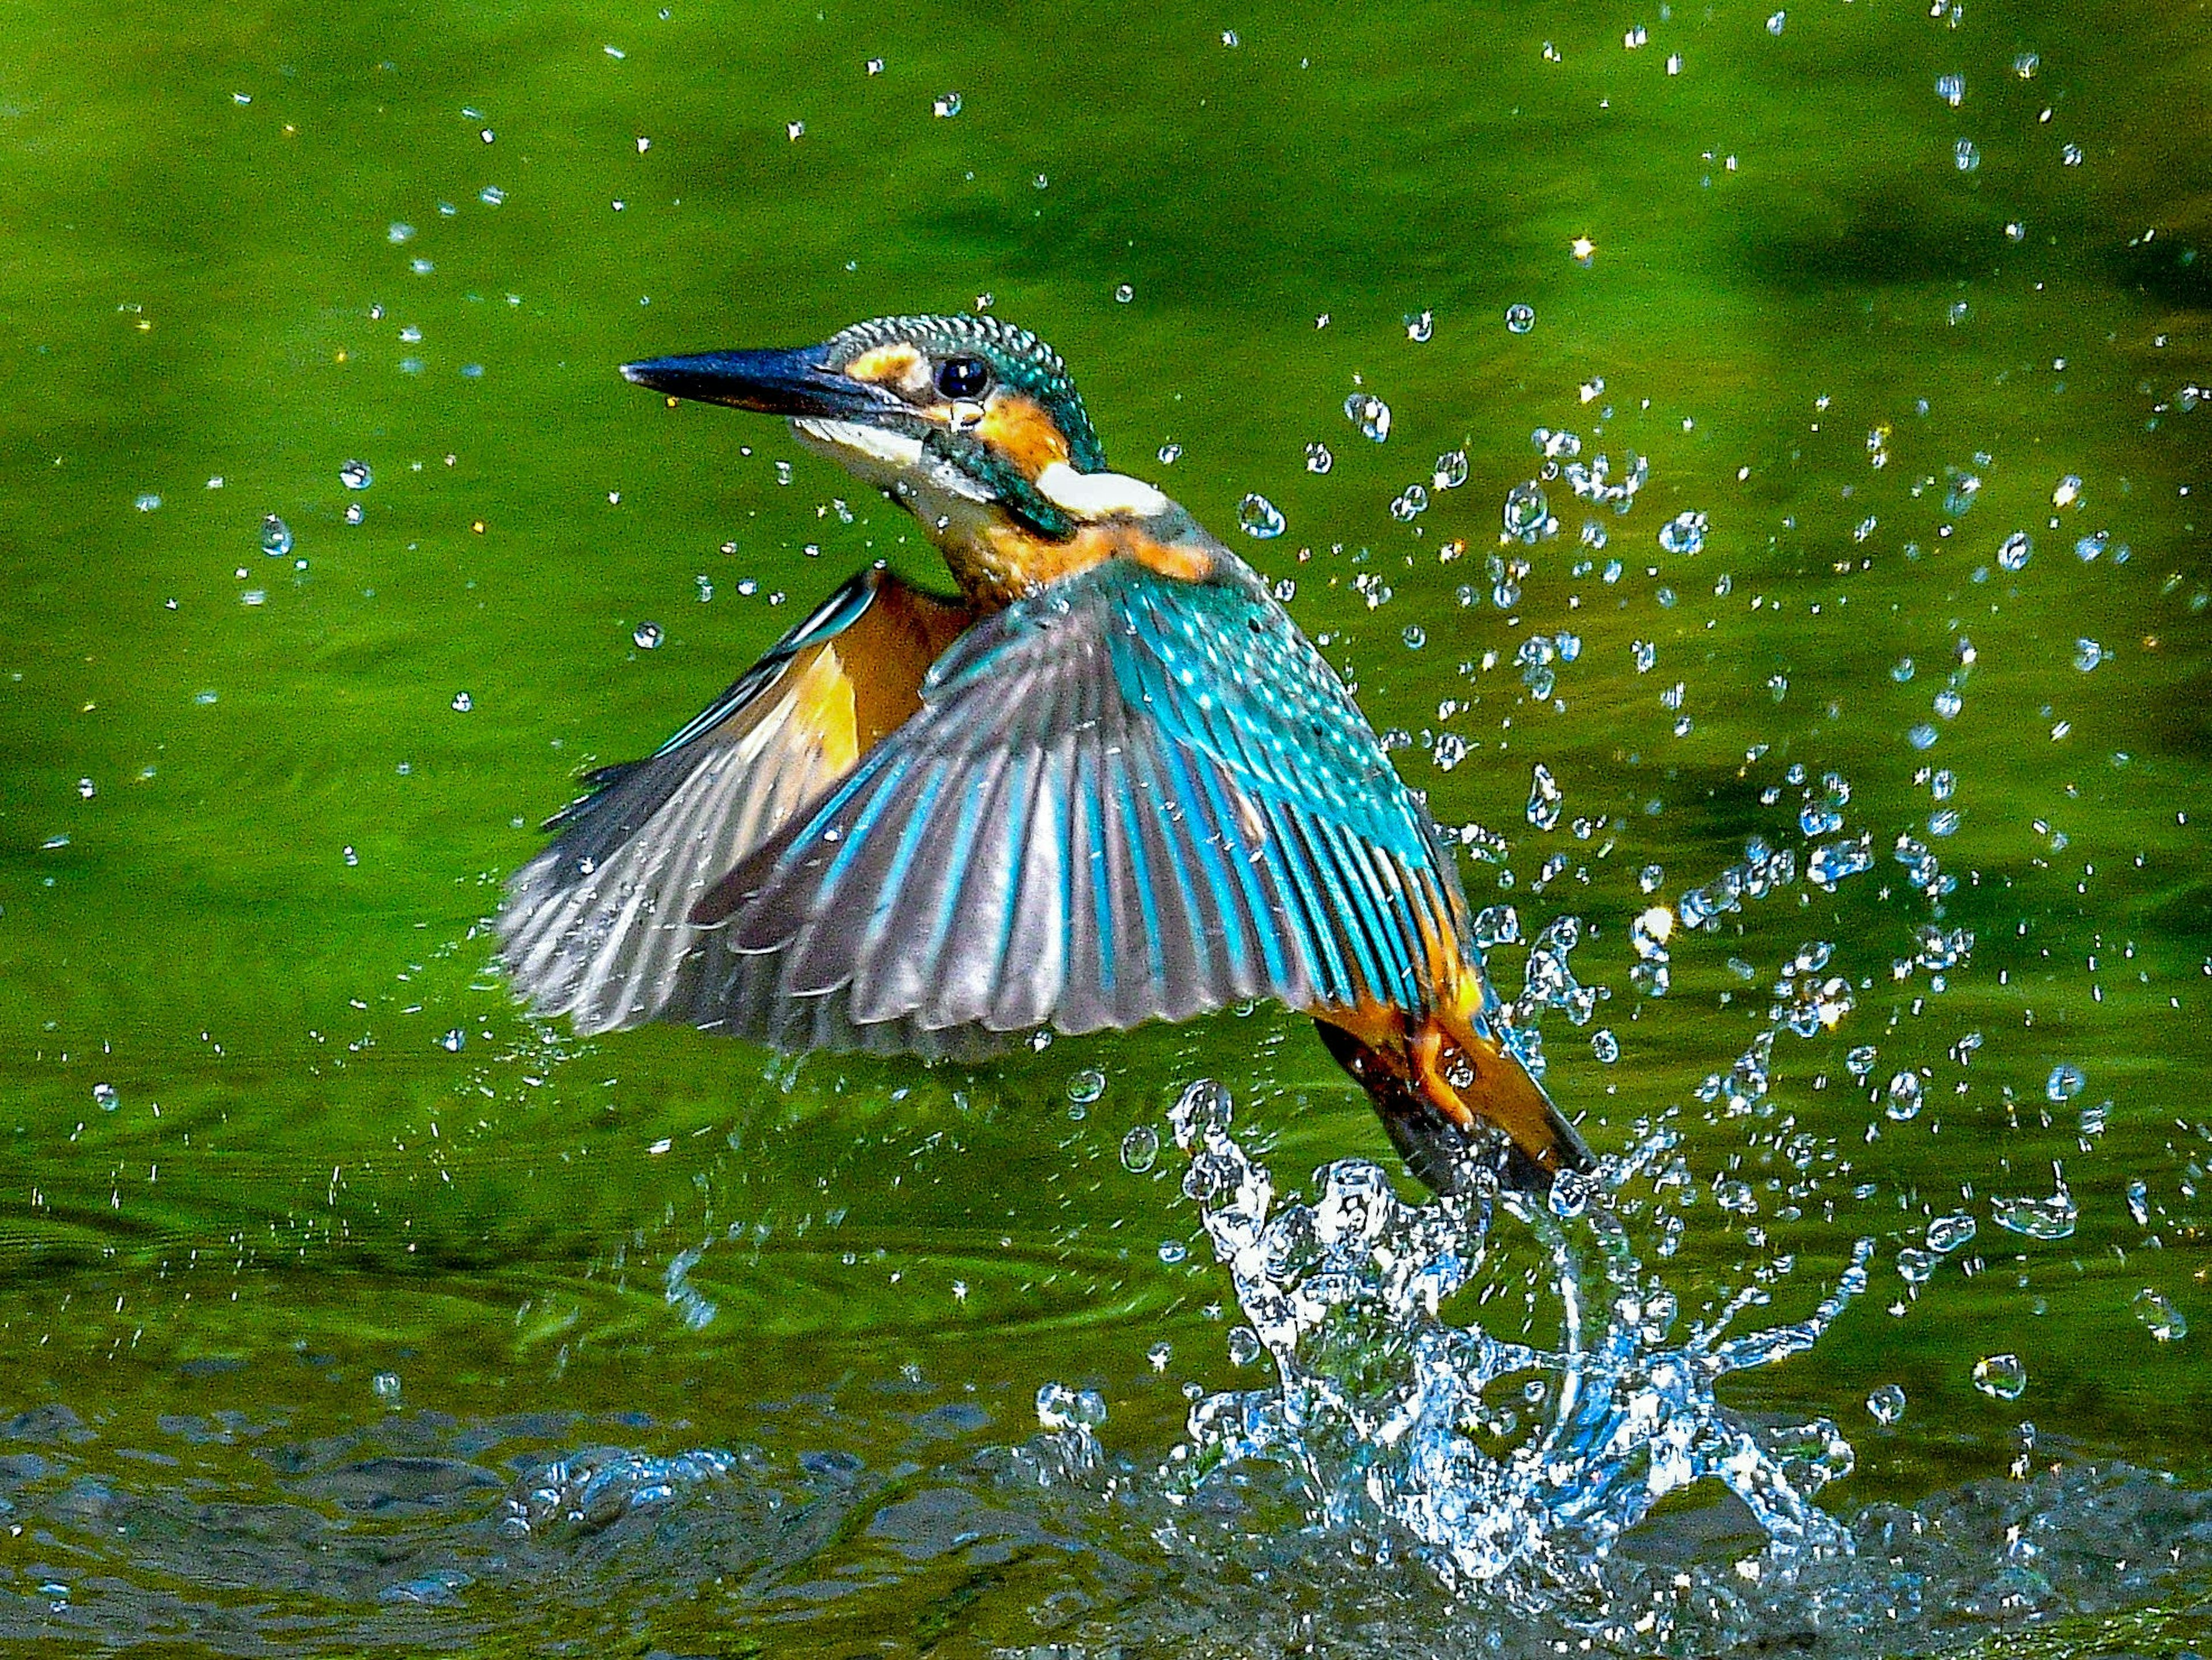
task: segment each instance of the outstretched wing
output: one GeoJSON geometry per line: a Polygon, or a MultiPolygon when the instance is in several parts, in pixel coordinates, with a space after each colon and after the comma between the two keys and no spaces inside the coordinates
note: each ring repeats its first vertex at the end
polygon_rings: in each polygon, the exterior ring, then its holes
{"type": "Polygon", "coordinates": [[[568,1015],[584,1033],[635,1025],[661,1016],[681,989],[701,936],[686,915],[717,880],[839,779],[885,733],[917,710],[927,667],[974,617],[968,606],[926,595],[879,568],[855,575],[651,757],[593,773],[591,791],[548,822],[561,836],[511,879],[499,923],[510,976],[542,1013],[568,1015]]]}
{"type": "Polygon", "coordinates": [[[1212,580],[1188,583],[1118,558],[1062,581],[976,625],[928,675],[920,713],[867,753],[839,784],[756,848],[696,904],[691,920],[716,928],[685,989],[696,998],[683,1016],[787,1046],[824,1044],[972,1055],[1042,1024],[1072,1032],[1177,1018],[1258,996],[1309,1009],[1378,1002],[1418,1008],[1433,960],[1464,938],[1464,898],[1423,806],[1399,781],[1349,694],[1284,612],[1224,551],[1212,580]]]}

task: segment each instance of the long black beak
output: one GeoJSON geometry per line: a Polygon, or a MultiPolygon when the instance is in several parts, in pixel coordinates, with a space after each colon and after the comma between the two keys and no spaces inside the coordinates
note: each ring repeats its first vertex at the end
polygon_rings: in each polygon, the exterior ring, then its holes
{"type": "Polygon", "coordinates": [[[880,387],[851,379],[827,365],[824,345],[794,349],[721,351],[663,357],[622,365],[621,373],[630,382],[672,396],[787,417],[862,420],[898,406],[896,399],[880,387]]]}

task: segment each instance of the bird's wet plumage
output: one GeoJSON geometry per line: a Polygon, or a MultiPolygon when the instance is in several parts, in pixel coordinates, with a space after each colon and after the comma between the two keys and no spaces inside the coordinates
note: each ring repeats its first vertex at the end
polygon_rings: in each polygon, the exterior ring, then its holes
{"type": "Polygon", "coordinates": [[[1058,356],[996,319],[892,318],[854,326],[818,348],[654,359],[624,374],[665,393],[789,415],[800,435],[909,508],[948,559],[962,597],[928,596],[880,568],[855,576],[648,760],[593,775],[592,792],[554,819],[560,838],[514,877],[501,920],[510,972],[540,1009],[593,1031],[670,1018],[793,1049],[842,1048],[974,1059],[1046,1026],[1073,1033],[1188,1018],[1255,998],[1272,998],[1321,1019],[1331,1051],[1368,1091],[1414,1171],[1435,1187],[1457,1186],[1488,1122],[1507,1132],[1510,1178],[1533,1186],[1590,1155],[1503,1043],[1498,1000],[1482,976],[1453,858],[1340,681],[1249,567],[1152,487],[1113,474],[1058,356]]]}

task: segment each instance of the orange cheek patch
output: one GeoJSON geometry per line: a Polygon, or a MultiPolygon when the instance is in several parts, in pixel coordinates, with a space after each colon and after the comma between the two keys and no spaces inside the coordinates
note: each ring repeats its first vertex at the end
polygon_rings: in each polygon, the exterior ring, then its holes
{"type": "Polygon", "coordinates": [[[896,344],[875,348],[860,355],[845,366],[842,373],[850,379],[876,385],[912,386],[927,380],[926,368],[920,353],[912,344],[896,344]]]}
{"type": "Polygon", "coordinates": [[[1026,397],[1003,392],[992,400],[975,433],[988,444],[1015,463],[1026,477],[1034,479],[1052,462],[1067,463],[1070,453],[1066,440],[1040,405],[1026,397]]]}

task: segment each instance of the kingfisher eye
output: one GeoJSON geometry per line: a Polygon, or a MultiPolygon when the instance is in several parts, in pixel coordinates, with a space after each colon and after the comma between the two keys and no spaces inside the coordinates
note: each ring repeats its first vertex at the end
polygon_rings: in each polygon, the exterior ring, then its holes
{"type": "Polygon", "coordinates": [[[937,389],[947,400],[967,401],[979,398],[991,385],[992,374],[989,366],[981,359],[972,356],[959,356],[945,360],[938,368],[935,379],[937,389]]]}

